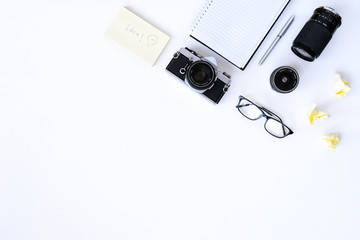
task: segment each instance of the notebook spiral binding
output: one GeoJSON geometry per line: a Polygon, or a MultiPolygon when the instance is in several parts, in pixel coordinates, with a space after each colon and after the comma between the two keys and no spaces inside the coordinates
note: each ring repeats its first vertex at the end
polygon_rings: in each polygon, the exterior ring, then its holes
{"type": "Polygon", "coordinates": [[[203,7],[202,8],[202,9],[199,14],[195,19],[195,20],[192,25],[191,30],[192,32],[195,29],[205,14],[208,10],[211,5],[213,4],[214,0],[209,0],[205,2],[203,7]]]}

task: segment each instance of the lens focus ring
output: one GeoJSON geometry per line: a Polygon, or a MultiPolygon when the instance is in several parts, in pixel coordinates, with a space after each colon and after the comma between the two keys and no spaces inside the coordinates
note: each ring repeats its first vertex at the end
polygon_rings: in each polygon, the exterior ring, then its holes
{"type": "Polygon", "coordinates": [[[326,27],[329,32],[333,35],[336,29],[341,26],[341,16],[333,9],[329,7],[320,7],[315,10],[314,13],[309,21],[317,22],[318,23],[326,27]]]}

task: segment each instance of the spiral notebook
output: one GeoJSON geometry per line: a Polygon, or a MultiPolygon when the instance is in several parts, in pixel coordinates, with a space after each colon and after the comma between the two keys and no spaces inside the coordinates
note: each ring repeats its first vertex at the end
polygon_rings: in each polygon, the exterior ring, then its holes
{"type": "Polygon", "coordinates": [[[239,68],[244,70],[254,54],[281,14],[291,0],[210,0],[208,2],[193,26],[190,36],[209,48],[239,68]]]}

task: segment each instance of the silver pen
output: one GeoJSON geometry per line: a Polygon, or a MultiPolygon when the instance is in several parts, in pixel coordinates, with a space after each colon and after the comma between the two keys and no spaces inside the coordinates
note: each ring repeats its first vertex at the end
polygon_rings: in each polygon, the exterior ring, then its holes
{"type": "Polygon", "coordinates": [[[291,16],[284,26],[278,34],[275,39],[265,53],[259,62],[259,65],[261,65],[265,60],[271,52],[283,35],[284,35],[291,25],[293,23],[295,16],[291,16]]]}

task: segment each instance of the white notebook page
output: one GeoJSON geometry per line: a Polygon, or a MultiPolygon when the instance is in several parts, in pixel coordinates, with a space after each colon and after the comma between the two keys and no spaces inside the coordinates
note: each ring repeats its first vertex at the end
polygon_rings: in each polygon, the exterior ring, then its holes
{"type": "Polygon", "coordinates": [[[242,69],[244,68],[283,10],[290,0],[211,0],[200,16],[197,22],[196,22],[190,35],[194,38],[210,48],[226,59],[242,69]]]}

